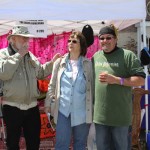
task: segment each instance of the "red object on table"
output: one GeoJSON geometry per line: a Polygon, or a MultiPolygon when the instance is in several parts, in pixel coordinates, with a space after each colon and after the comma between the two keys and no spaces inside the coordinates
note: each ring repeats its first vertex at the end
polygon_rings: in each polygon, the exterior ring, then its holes
{"type": "Polygon", "coordinates": [[[49,79],[46,79],[42,80],[38,80],[38,87],[41,93],[42,92],[47,92],[48,90],[49,79]]]}
{"type": "Polygon", "coordinates": [[[41,130],[40,137],[41,139],[50,137],[54,137],[55,135],[55,130],[52,129],[47,116],[45,113],[41,113],[43,114],[40,114],[41,120],[41,130]]]}

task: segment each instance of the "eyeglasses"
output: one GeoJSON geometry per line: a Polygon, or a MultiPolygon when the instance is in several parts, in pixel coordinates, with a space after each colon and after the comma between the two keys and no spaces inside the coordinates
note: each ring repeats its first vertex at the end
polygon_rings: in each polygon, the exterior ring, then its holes
{"type": "Polygon", "coordinates": [[[79,43],[79,41],[75,40],[68,40],[68,43],[72,43],[71,42],[75,44],[79,43]]]}
{"type": "Polygon", "coordinates": [[[107,39],[105,40],[110,40],[115,37],[99,37],[99,39],[103,41],[103,40],[107,39]]]}

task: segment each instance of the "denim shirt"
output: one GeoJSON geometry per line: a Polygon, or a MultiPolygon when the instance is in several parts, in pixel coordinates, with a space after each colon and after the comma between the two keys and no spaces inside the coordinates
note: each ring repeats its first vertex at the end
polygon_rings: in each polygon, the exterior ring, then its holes
{"type": "Polygon", "coordinates": [[[78,65],[77,63],[78,71],[77,76],[75,80],[72,79],[72,73],[73,75],[72,68],[72,67],[68,58],[66,60],[66,68],[61,77],[60,96],[60,98],[59,111],[67,117],[70,115],[71,115],[71,126],[75,126],[86,122],[86,81],[82,65],[82,60],[81,62],[82,57],[81,56],[78,60],[78,65]]]}

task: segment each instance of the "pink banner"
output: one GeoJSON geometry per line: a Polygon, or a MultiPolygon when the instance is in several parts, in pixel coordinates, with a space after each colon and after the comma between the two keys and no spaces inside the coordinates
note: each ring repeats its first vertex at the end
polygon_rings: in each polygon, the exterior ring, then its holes
{"type": "MultiPolygon", "coordinates": [[[[41,63],[44,63],[50,60],[55,54],[59,52],[60,53],[63,55],[64,54],[67,52],[68,52],[67,46],[67,42],[70,34],[72,32],[63,32],[62,34],[56,35],[57,34],[50,35],[46,38],[34,38],[30,40],[30,48],[29,48],[32,53],[38,58],[41,63]]],[[[86,57],[90,59],[93,55],[99,48],[99,41],[97,36],[95,36],[94,41],[94,42],[88,49],[88,51],[86,57]]],[[[8,34],[1,36],[0,37],[0,49],[4,48],[8,46],[7,35],[8,34]]]]}

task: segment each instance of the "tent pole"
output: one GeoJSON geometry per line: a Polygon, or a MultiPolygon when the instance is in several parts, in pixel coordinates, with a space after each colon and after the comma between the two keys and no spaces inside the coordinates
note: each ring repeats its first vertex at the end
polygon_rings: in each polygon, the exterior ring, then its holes
{"type": "MultiPolygon", "coordinates": [[[[145,111],[146,125],[146,143],[147,141],[148,127],[148,94],[145,94],[145,111]]],[[[147,47],[146,40],[146,23],[144,18],[142,22],[143,37],[143,41],[144,47],[147,47]]],[[[147,66],[144,66],[144,70],[146,74],[145,83],[145,90],[148,90],[148,70],[147,66]]]]}

